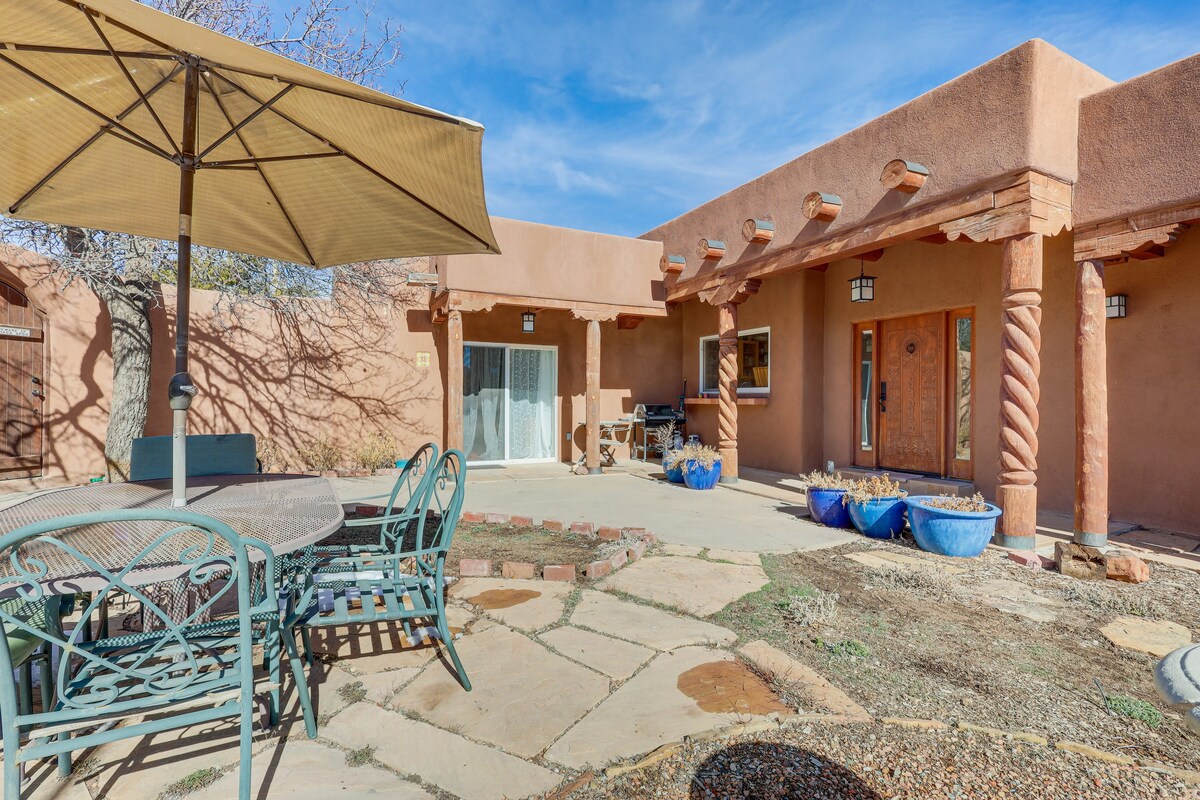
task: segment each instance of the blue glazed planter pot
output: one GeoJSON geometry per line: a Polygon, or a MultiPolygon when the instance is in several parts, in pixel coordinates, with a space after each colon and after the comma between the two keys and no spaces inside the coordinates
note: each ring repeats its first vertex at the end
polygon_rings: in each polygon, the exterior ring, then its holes
{"type": "Polygon", "coordinates": [[[680,460],[675,462],[673,466],[669,467],[664,466],[664,472],[669,482],[677,484],[684,484],[683,462],[680,460]]]}
{"type": "Polygon", "coordinates": [[[683,469],[684,481],[688,488],[700,490],[709,490],[715,487],[721,475],[721,461],[717,460],[709,467],[705,467],[694,461],[685,462],[683,469]]]}
{"type": "Polygon", "coordinates": [[[846,489],[806,488],[807,502],[810,514],[814,521],[826,526],[838,528],[849,528],[852,524],[849,514],[843,500],[846,489]]]}
{"type": "Polygon", "coordinates": [[[982,553],[993,536],[997,519],[1002,511],[996,506],[988,503],[988,510],[983,512],[967,512],[936,508],[926,504],[933,497],[925,496],[906,497],[909,520],[914,538],[921,549],[941,555],[959,557],[976,557],[982,553]]]}
{"type": "Polygon", "coordinates": [[[887,498],[873,498],[864,502],[848,502],[847,508],[850,518],[857,529],[869,538],[890,539],[900,534],[905,524],[904,514],[906,506],[900,497],[889,497],[887,498]]]}

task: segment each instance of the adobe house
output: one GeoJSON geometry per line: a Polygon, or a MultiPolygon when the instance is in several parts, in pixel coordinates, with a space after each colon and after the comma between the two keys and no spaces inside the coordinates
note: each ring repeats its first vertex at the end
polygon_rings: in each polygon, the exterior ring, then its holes
{"type": "MultiPolygon", "coordinates": [[[[586,450],[588,468],[597,470],[599,422],[629,414],[636,403],[674,403],[683,394],[689,429],[723,451],[725,479],[736,481],[739,465],[793,473],[835,466],[912,473],[955,490],[978,489],[1004,507],[999,543],[1030,545],[1036,508],[1074,512],[1078,540],[1103,542],[1110,515],[1148,525],[1195,530],[1200,502],[1190,479],[1200,465],[1200,442],[1187,399],[1200,390],[1200,327],[1194,323],[1200,291],[1187,268],[1200,260],[1200,235],[1186,230],[1200,215],[1200,162],[1193,145],[1200,117],[1200,56],[1118,84],[1036,39],[633,240],[504,219],[492,220],[503,255],[439,257],[430,261],[437,285],[368,326],[345,320],[319,328],[323,357],[314,363],[311,348],[288,349],[275,322],[260,315],[222,328],[207,293],[195,292],[193,331],[202,397],[193,407],[199,430],[248,430],[293,442],[324,431],[347,441],[376,426],[392,430],[408,450],[429,439],[466,450],[474,463],[573,462],[586,450]]],[[[87,297],[61,295],[0,264],[0,279],[39,309],[47,346],[44,453],[31,475],[76,482],[96,472],[104,415],[90,410],[107,395],[103,316],[87,297]]],[[[162,387],[170,370],[156,349],[153,386],[162,387]]],[[[168,309],[155,318],[164,335],[173,323],[168,309]]],[[[155,415],[148,433],[165,433],[165,415],[155,415]]]]}

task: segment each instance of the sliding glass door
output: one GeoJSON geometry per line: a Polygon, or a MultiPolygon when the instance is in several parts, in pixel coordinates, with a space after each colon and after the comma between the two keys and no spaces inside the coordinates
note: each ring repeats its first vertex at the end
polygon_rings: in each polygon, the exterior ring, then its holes
{"type": "Polygon", "coordinates": [[[557,352],[555,348],[481,344],[466,344],[464,348],[464,370],[463,425],[464,447],[469,461],[477,463],[524,461],[552,461],[557,459],[556,413],[557,377],[557,352]]]}

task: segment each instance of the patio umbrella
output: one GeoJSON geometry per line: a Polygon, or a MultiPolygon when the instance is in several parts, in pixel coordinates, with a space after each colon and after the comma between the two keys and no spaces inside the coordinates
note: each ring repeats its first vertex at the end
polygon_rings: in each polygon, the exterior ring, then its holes
{"type": "Polygon", "coordinates": [[[12,217],[178,240],[176,371],[169,388],[174,416],[173,492],[175,505],[185,504],[186,412],[195,388],[188,372],[188,292],[192,243],[320,267],[384,258],[498,251],[484,202],[481,163],[482,126],[354,84],[129,0],[0,0],[0,206],[12,217]]]}

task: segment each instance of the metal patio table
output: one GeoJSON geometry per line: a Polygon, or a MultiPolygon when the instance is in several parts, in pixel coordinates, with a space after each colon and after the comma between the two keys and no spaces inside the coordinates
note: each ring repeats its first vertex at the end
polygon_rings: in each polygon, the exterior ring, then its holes
{"type": "MultiPolygon", "coordinates": [[[[297,551],[321,540],[338,530],[345,520],[342,507],[330,480],[320,477],[280,475],[227,475],[188,478],[188,511],[209,516],[229,525],[237,534],[262,540],[276,555],[297,551]]],[[[168,480],[93,485],[49,492],[0,511],[0,531],[10,531],[25,524],[68,515],[122,509],[168,509],[172,507],[172,482],[168,480]]],[[[171,523],[140,521],[136,523],[107,523],[78,528],[61,539],[114,573],[126,566],[161,534],[177,526],[171,523]]],[[[109,581],[94,573],[80,572],[78,559],[64,558],[59,548],[32,545],[22,550],[25,557],[45,559],[47,572],[41,583],[54,595],[103,590],[109,581]]],[[[143,558],[145,565],[129,576],[130,582],[138,585],[167,582],[185,575],[188,567],[180,563],[181,544],[176,544],[156,558],[143,558]]],[[[0,587],[15,575],[11,565],[0,562],[0,587]]]]}

